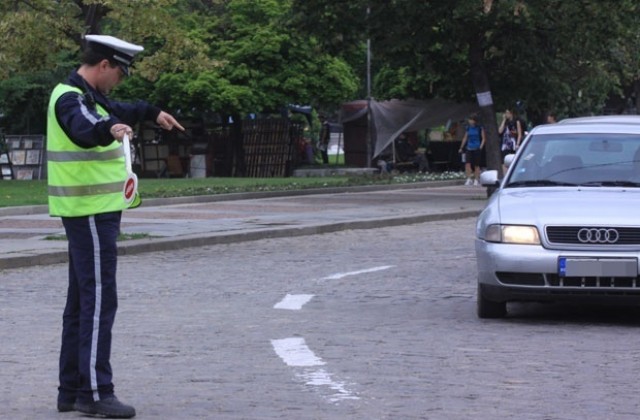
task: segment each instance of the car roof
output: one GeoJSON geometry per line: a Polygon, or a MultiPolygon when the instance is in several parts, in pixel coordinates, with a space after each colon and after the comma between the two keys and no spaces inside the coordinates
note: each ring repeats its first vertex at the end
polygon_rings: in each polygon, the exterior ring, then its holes
{"type": "Polygon", "coordinates": [[[558,124],[586,124],[609,123],[632,124],[640,124],[640,115],[602,115],[600,116],[594,116],[571,118],[564,119],[558,122],[558,124]]]}
{"type": "Polygon", "coordinates": [[[550,134],[560,134],[581,133],[585,134],[590,133],[607,133],[630,134],[640,134],[640,119],[637,124],[612,122],[575,123],[569,122],[550,124],[540,125],[533,128],[530,133],[531,135],[550,134]]]}

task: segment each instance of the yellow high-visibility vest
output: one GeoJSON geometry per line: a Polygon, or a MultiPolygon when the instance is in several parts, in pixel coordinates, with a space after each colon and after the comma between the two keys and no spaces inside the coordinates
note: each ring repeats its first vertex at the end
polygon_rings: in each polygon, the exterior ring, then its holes
{"type": "MultiPolygon", "coordinates": [[[[55,103],[64,93],[73,92],[83,93],[80,89],[64,84],[58,84],[52,92],[48,108],[47,125],[47,157],[49,214],[53,216],[72,217],[85,216],[121,210],[138,206],[140,202],[139,196],[129,205],[123,200],[123,186],[128,174],[125,165],[124,151],[121,143],[115,140],[107,146],[98,146],[90,148],[83,148],[73,143],[61,127],[55,115],[55,103]]],[[[97,103],[96,108],[99,115],[105,116],[109,113],[97,103]]]]}

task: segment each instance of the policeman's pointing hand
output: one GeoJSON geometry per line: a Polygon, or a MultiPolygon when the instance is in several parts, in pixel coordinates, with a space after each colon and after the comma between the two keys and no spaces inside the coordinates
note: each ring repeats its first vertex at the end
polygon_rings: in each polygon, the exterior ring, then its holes
{"type": "Polygon", "coordinates": [[[170,130],[174,128],[174,127],[182,131],[186,130],[181,126],[173,116],[164,111],[161,111],[156,120],[156,121],[162,128],[166,130],[170,130]]]}

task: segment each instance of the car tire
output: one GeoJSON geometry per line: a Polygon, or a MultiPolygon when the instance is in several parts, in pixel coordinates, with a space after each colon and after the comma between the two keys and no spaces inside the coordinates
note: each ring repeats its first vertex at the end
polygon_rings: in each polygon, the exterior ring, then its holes
{"type": "Polygon", "coordinates": [[[507,313],[506,306],[506,302],[498,302],[489,300],[483,296],[480,286],[478,286],[477,299],[477,314],[479,318],[484,319],[497,318],[501,318],[505,317],[507,313]]]}

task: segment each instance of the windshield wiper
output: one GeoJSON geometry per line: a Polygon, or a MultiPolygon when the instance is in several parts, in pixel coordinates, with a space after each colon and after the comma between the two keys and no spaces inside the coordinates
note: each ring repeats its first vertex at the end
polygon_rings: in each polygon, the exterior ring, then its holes
{"type": "Polygon", "coordinates": [[[627,180],[613,180],[611,181],[594,181],[585,183],[581,183],[580,186],[593,186],[614,187],[618,186],[621,187],[640,187],[640,182],[629,181],[627,180]]]}
{"type": "Polygon", "coordinates": [[[516,181],[508,183],[505,187],[511,187],[532,186],[577,186],[577,184],[565,182],[561,182],[544,179],[540,179],[536,180],[530,180],[516,181]]]}

